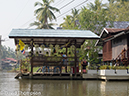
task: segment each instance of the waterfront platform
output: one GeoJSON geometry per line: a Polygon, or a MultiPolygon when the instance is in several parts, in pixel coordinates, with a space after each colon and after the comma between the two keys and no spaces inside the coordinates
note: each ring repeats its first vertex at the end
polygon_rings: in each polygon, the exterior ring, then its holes
{"type": "Polygon", "coordinates": [[[37,79],[50,80],[82,80],[83,79],[81,74],[79,73],[76,74],[76,75],[73,73],[60,73],[62,74],[58,73],[34,73],[33,75],[29,73],[18,73],[16,77],[14,77],[18,79],[20,77],[23,79],[37,79]]]}
{"type": "Polygon", "coordinates": [[[97,70],[99,71],[95,70],[88,70],[87,73],[83,73],[83,74],[80,72],[75,74],[73,73],[57,73],[51,72],[47,73],[49,72],[41,73],[33,73],[33,75],[30,73],[18,73],[15,77],[17,80],[20,76],[23,79],[36,79],[51,80],[98,80],[113,81],[125,81],[125,80],[129,81],[129,74],[127,70],[97,70]]]}
{"type": "Polygon", "coordinates": [[[89,70],[88,69],[87,74],[83,74],[82,77],[84,79],[94,79],[98,80],[99,78],[99,80],[112,81],[125,81],[125,80],[129,81],[129,74],[128,70],[89,70]]]}
{"type": "Polygon", "coordinates": [[[99,80],[112,81],[123,81],[128,80],[129,82],[129,75],[105,75],[91,74],[83,74],[82,78],[86,80],[99,80]]]}
{"type": "Polygon", "coordinates": [[[33,75],[29,73],[18,73],[15,77],[17,80],[20,76],[22,79],[29,79],[44,80],[97,80],[112,81],[129,81],[129,74],[123,75],[124,74],[119,75],[121,74],[107,74],[103,75],[105,74],[100,74],[100,72],[94,73],[88,73],[88,72],[84,74],[78,73],[76,75],[73,73],[49,73],[45,72],[47,73],[33,73],[33,75]]]}

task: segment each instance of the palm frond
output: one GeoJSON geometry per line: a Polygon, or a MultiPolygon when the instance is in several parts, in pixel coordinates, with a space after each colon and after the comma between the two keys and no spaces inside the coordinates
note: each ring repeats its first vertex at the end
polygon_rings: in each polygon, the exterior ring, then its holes
{"type": "Polygon", "coordinates": [[[41,24],[39,22],[35,21],[33,22],[35,23],[31,23],[30,26],[39,26],[41,24]]]}
{"type": "Polygon", "coordinates": [[[57,20],[56,19],[56,18],[52,11],[49,10],[49,17],[50,21],[53,19],[57,20]]]}
{"type": "Polygon", "coordinates": [[[58,12],[60,12],[60,10],[59,9],[55,7],[49,6],[50,10],[58,12]]]}
{"type": "Polygon", "coordinates": [[[40,13],[43,9],[42,7],[40,8],[38,8],[38,9],[34,11],[35,15],[40,13]]]}
{"type": "Polygon", "coordinates": [[[44,5],[40,2],[35,2],[34,6],[40,5],[38,6],[42,6],[44,5]]]}

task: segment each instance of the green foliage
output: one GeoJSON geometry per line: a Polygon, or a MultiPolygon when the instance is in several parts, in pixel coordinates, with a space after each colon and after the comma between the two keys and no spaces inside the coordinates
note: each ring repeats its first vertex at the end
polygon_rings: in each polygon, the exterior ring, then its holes
{"type": "MultiPolygon", "coordinates": [[[[107,15],[111,20],[116,21],[129,21],[129,16],[128,18],[129,13],[128,9],[129,11],[129,2],[115,2],[113,3],[109,3],[107,14],[107,15]]],[[[123,1],[125,0],[121,0],[123,1]]]]}
{"type": "Polygon", "coordinates": [[[113,66],[112,69],[122,69],[120,70],[124,69],[128,69],[127,68],[126,66],[113,66]]]}
{"type": "Polygon", "coordinates": [[[96,40],[91,40],[93,41],[89,40],[86,40],[84,44],[81,46],[83,46],[79,51],[80,55],[79,56],[81,61],[83,58],[87,59],[85,60],[91,64],[94,64],[99,63],[98,54],[98,53],[102,48],[101,47],[99,48],[95,46],[96,40]]]}
{"type": "Polygon", "coordinates": [[[96,66],[88,66],[88,69],[91,70],[96,70],[96,66]]]}
{"type": "Polygon", "coordinates": [[[59,25],[62,26],[63,29],[79,29],[79,24],[77,24],[77,22],[79,15],[79,10],[75,9],[72,9],[72,15],[68,15],[64,18],[64,22],[61,24],[59,25]]]}
{"type": "Polygon", "coordinates": [[[114,70],[118,69],[122,69],[120,70],[127,69],[129,68],[129,67],[123,66],[111,66],[107,65],[103,65],[99,67],[100,70],[107,69],[116,69],[114,70]]]}
{"type": "Polygon", "coordinates": [[[105,69],[111,69],[112,67],[107,65],[103,65],[99,67],[100,70],[105,69]]]}
{"type": "Polygon", "coordinates": [[[4,59],[7,57],[9,58],[13,58],[16,59],[16,55],[14,50],[9,47],[3,46],[1,46],[1,53],[0,51],[1,55],[1,58],[4,59]]]}
{"type": "Polygon", "coordinates": [[[94,11],[87,9],[89,8],[83,7],[81,10],[79,17],[79,21],[81,28],[81,29],[86,30],[90,30],[95,33],[97,34],[101,34],[100,33],[105,26],[106,28],[107,22],[108,20],[109,22],[109,18],[107,17],[106,10],[104,9],[94,11]]]}
{"type": "MultiPolygon", "coordinates": [[[[111,26],[112,28],[112,22],[113,20],[108,17],[107,14],[108,9],[107,4],[102,4],[102,1],[100,0],[95,0],[95,2],[93,3],[89,3],[88,5],[81,8],[80,13],[78,12],[76,12],[78,23],[77,26],[74,26],[74,23],[72,21],[74,16],[73,14],[71,15],[67,15],[66,18],[63,19],[66,20],[62,23],[62,27],[66,29],[77,29],[86,30],[90,30],[96,34],[100,34],[103,28],[107,26],[107,22],[110,22],[111,24],[110,28],[111,26]]],[[[84,57],[90,64],[94,64],[99,63],[98,54],[102,48],[101,47],[97,47],[95,46],[96,40],[86,40],[83,45],[83,48],[79,49],[77,50],[79,50],[79,54],[78,55],[80,58],[81,61],[84,57]]],[[[74,52],[73,50],[72,53],[74,52]]],[[[71,49],[73,49],[72,47],[71,49]]]]}
{"type": "Polygon", "coordinates": [[[22,59],[21,66],[22,64],[21,68],[22,70],[27,69],[29,68],[30,64],[30,59],[28,58],[24,58],[26,59],[22,59]]]}

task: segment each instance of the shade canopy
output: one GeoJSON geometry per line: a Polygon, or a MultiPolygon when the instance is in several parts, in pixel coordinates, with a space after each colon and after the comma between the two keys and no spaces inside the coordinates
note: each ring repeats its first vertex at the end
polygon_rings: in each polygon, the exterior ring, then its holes
{"type": "Polygon", "coordinates": [[[44,43],[44,45],[49,44],[56,45],[60,45],[60,46],[68,43],[69,41],[69,45],[67,46],[70,46],[76,44],[76,47],[79,47],[84,43],[85,39],[99,39],[99,36],[98,36],[92,32],[88,30],[64,30],[60,29],[62,30],[45,29],[12,29],[12,30],[9,35],[9,38],[14,38],[15,42],[15,44],[18,44],[20,38],[25,44],[30,44],[30,43],[32,39],[34,43],[39,45],[43,45],[44,43]]]}

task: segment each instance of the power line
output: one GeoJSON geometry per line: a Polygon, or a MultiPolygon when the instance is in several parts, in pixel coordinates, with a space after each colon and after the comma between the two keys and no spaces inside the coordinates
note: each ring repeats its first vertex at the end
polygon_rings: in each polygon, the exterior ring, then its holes
{"type": "MultiPolygon", "coordinates": [[[[63,6],[64,7],[59,8],[59,10],[60,10],[72,3],[72,2],[76,0],[72,0],[72,1],[63,6]]],[[[20,27],[22,27],[32,20],[34,20],[35,17],[33,18],[32,19],[28,21],[24,24],[20,27]]],[[[55,11],[54,13],[56,13],[55,11]]]]}
{"type": "Polygon", "coordinates": [[[35,19],[35,17],[33,17],[33,18],[26,22],[25,24],[21,25],[21,27],[22,27],[31,21],[35,19]]]}
{"type": "MultiPolygon", "coordinates": [[[[58,16],[56,17],[58,18],[72,10],[72,9],[77,7],[83,4],[89,0],[87,0],[81,3],[69,10],[58,16]]],[[[72,0],[72,1],[68,3],[59,9],[63,9],[64,8],[74,1],[76,0],[72,0]]],[[[35,17],[33,18],[25,23],[25,24],[21,25],[23,26],[29,22],[32,20],[34,20],[35,17]]],[[[29,26],[28,28],[30,28],[29,26]]]]}
{"type": "Polygon", "coordinates": [[[60,10],[72,3],[72,2],[76,0],[72,0],[72,1],[68,3],[62,7],[61,6],[60,10]]]}
{"type": "MultiPolygon", "coordinates": [[[[13,24],[20,15],[21,14],[23,10],[26,6],[30,0],[28,0],[21,11],[20,12],[10,25],[7,29],[6,31],[10,30],[9,29],[13,24]]],[[[6,41],[10,40],[8,39],[6,40],[4,41],[6,41]]],[[[4,37],[7,38],[9,37],[4,37]]]]}
{"type": "Polygon", "coordinates": [[[57,6],[66,0],[63,0],[63,1],[62,0],[58,0],[59,2],[58,2],[55,4],[57,6]],[[61,1],[62,1],[62,2],[61,1]],[[58,3],[59,3],[59,4],[58,3]],[[58,4],[58,5],[57,4],[58,4]]]}
{"type": "Polygon", "coordinates": [[[11,27],[12,24],[13,26],[13,24],[17,19],[19,17],[23,10],[26,6],[30,0],[28,0],[24,6],[23,8],[15,19],[14,21],[13,19],[13,21],[9,27],[7,30],[11,27]]]}
{"type": "MultiPolygon", "coordinates": [[[[58,16],[56,17],[58,18],[72,10],[73,8],[69,10],[58,16]]],[[[74,7],[75,8],[83,4],[89,0],[87,0],[83,2],[74,7]]]]}
{"type": "MultiPolygon", "coordinates": [[[[66,0],[63,0],[63,1],[56,5],[57,6],[64,2],[66,0]]],[[[62,0],[60,0],[60,1],[61,1],[62,0]]]]}

